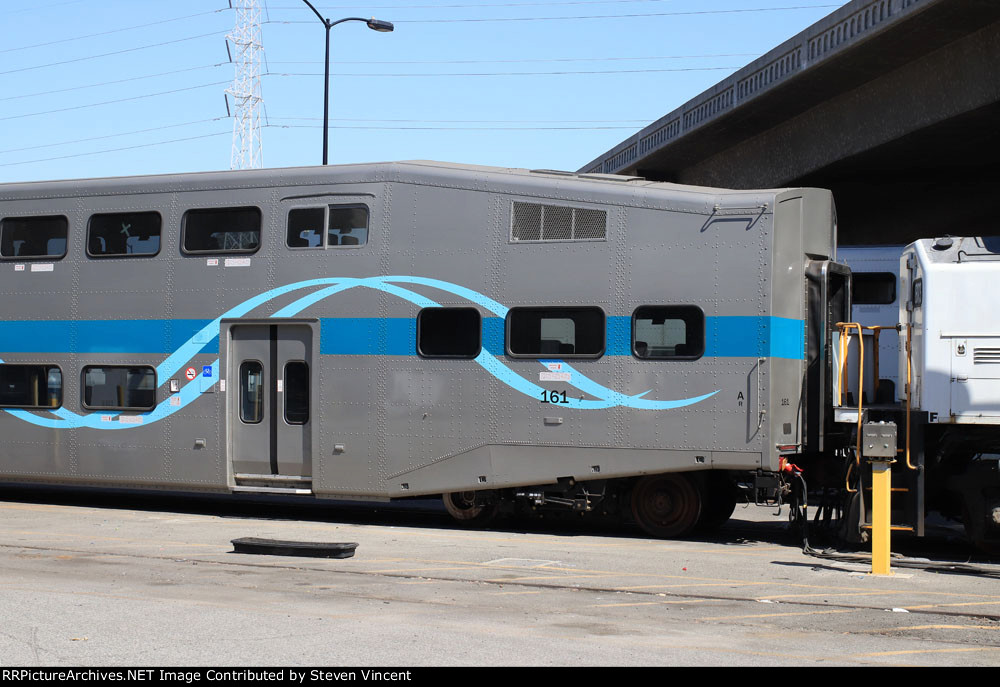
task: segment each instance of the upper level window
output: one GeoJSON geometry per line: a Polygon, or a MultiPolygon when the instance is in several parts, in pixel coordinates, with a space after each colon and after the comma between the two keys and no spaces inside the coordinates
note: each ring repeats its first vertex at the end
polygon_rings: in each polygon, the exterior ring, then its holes
{"type": "Polygon", "coordinates": [[[62,404],[62,377],[60,368],[50,365],[0,364],[0,407],[17,408],[59,408],[62,404]]]}
{"type": "Polygon", "coordinates": [[[90,256],[97,257],[155,255],[159,252],[162,220],[160,214],[156,212],[94,214],[89,221],[87,251],[90,256]]]}
{"type": "Polygon", "coordinates": [[[289,211],[287,226],[286,244],[293,248],[318,248],[366,245],[368,237],[369,211],[367,206],[359,204],[331,205],[324,207],[296,208],[289,211]]]}
{"type": "Polygon", "coordinates": [[[605,314],[600,307],[517,307],[510,310],[507,317],[507,350],[509,355],[532,357],[581,357],[596,358],[603,355],[605,347],[605,314]]]}
{"type": "Polygon", "coordinates": [[[896,299],[896,277],[893,273],[883,272],[856,273],[852,274],[852,300],[854,305],[881,304],[893,304],[896,299]]]}
{"type": "Polygon", "coordinates": [[[156,406],[156,372],[151,366],[87,366],[83,368],[84,406],[89,409],[149,410],[156,406]]]}
{"type": "Polygon", "coordinates": [[[185,253],[252,253],[259,250],[262,218],[260,209],[256,207],[244,207],[240,208],[221,208],[190,210],[185,213],[183,221],[183,249],[185,253]]]}
{"type": "Polygon", "coordinates": [[[643,359],[697,359],[705,353],[705,317],[701,309],[691,305],[677,306],[643,306],[636,309],[633,315],[632,332],[632,346],[634,356],[643,359]]]}
{"type": "Polygon", "coordinates": [[[478,310],[470,307],[432,307],[420,310],[417,319],[417,351],[422,357],[471,359],[477,357],[482,349],[481,342],[482,319],[478,310]]]}
{"type": "Polygon", "coordinates": [[[68,219],[64,216],[45,216],[43,217],[6,218],[0,221],[0,256],[7,258],[39,258],[58,259],[64,257],[67,251],[68,219]]]}

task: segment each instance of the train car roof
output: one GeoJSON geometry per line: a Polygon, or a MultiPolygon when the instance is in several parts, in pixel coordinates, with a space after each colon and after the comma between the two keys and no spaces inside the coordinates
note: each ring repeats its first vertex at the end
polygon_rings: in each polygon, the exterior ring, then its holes
{"type": "Polygon", "coordinates": [[[388,181],[446,186],[496,192],[523,192],[530,187],[537,191],[556,188],[563,192],[594,190],[596,184],[611,196],[622,200],[660,191],[692,199],[700,196],[701,202],[721,197],[742,202],[752,202],[796,189],[724,189],[651,181],[641,177],[542,169],[509,168],[423,160],[243,170],[207,171],[202,172],[5,183],[0,185],[0,200],[211,190],[313,185],[328,183],[375,183],[388,181]]]}

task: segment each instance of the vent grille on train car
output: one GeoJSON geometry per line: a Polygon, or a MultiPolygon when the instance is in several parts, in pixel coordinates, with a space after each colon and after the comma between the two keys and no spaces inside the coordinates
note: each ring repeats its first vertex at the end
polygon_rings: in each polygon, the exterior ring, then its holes
{"type": "Polygon", "coordinates": [[[583,240],[606,240],[607,212],[602,210],[538,204],[514,201],[512,212],[511,241],[560,241],[583,240]]]}
{"type": "Polygon", "coordinates": [[[1000,348],[992,347],[978,347],[973,350],[974,356],[974,364],[1000,364],[1000,348]]]}

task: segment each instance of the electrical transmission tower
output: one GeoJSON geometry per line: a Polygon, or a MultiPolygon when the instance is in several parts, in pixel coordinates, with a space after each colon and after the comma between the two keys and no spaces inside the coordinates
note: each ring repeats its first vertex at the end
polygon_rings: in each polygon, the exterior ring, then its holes
{"type": "Polygon", "coordinates": [[[258,0],[236,0],[236,22],[234,30],[226,38],[234,44],[236,70],[233,86],[225,91],[233,96],[235,106],[231,161],[231,169],[261,168],[263,164],[261,133],[262,99],[261,95],[260,72],[262,47],[261,40],[261,12],[258,0]]]}

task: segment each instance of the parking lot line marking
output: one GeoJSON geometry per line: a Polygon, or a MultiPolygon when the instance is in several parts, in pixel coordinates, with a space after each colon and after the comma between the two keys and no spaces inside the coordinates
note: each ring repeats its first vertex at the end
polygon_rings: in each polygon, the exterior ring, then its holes
{"type": "Polygon", "coordinates": [[[823,610],[797,612],[791,612],[760,614],[734,615],[724,616],[696,618],[699,620],[726,620],[758,618],[794,616],[812,615],[856,612],[862,610],[870,610],[868,609],[829,609],[823,610]]]}
{"type": "Polygon", "coordinates": [[[988,601],[963,602],[947,603],[929,604],[917,606],[906,606],[905,609],[910,610],[916,610],[932,608],[937,608],[963,606],[984,605],[993,605],[1000,604],[1000,600],[992,600],[988,601]]]}
{"type": "Polygon", "coordinates": [[[928,649],[898,650],[882,652],[876,652],[860,654],[853,654],[852,657],[871,657],[900,655],[917,654],[944,653],[955,653],[979,651],[995,651],[1000,650],[1000,646],[986,646],[984,647],[960,647],[940,649],[928,649]]]}
{"type": "Polygon", "coordinates": [[[889,631],[923,630],[932,629],[958,629],[963,630],[972,629],[995,630],[1000,630],[1000,626],[996,625],[963,625],[941,624],[931,624],[927,625],[908,626],[889,628],[879,628],[871,630],[866,630],[863,632],[879,633],[889,631]]]}
{"type": "Polygon", "coordinates": [[[596,608],[607,607],[625,607],[638,606],[676,604],[714,603],[724,603],[728,600],[708,599],[688,599],[686,600],[662,600],[641,602],[606,604],[593,604],[590,606],[596,608]]]}
{"type": "Polygon", "coordinates": [[[540,594],[543,592],[539,590],[537,591],[514,591],[494,592],[495,595],[519,595],[540,594]]]}
{"type": "Polygon", "coordinates": [[[891,595],[918,593],[910,590],[884,590],[886,591],[850,592],[822,593],[812,593],[773,595],[767,595],[766,598],[770,600],[796,598],[816,598],[866,596],[891,595]]]}

